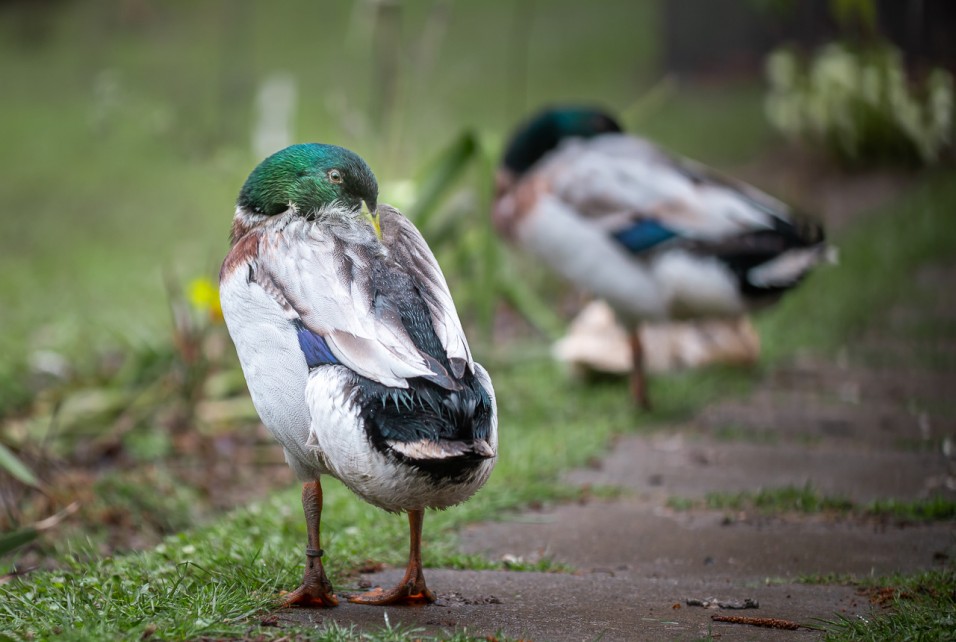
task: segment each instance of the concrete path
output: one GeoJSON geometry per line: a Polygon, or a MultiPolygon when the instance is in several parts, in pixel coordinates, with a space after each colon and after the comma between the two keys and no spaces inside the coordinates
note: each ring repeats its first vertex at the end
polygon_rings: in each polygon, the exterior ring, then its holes
{"type": "MultiPolygon", "coordinates": [[[[461,535],[462,549],[497,559],[534,560],[547,557],[576,569],[574,573],[479,572],[426,569],[428,582],[440,603],[422,608],[372,608],[347,604],[330,611],[291,610],[281,617],[321,624],[330,621],[362,630],[401,625],[430,634],[466,629],[473,634],[507,636],[532,640],[753,640],[808,640],[823,637],[819,629],[778,630],[711,621],[714,614],[783,619],[812,627],[839,617],[872,617],[878,609],[852,587],[801,582],[811,575],[879,575],[933,568],[956,557],[956,529],[952,522],[917,525],[819,513],[764,514],[699,508],[674,510],[675,499],[699,506],[707,494],[809,486],[822,496],[846,498],[862,505],[877,499],[913,500],[939,494],[954,497],[956,425],[956,369],[944,357],[956,355],[956,336],[935,340],[929,349],[943,361],[919,359],[923,345],[897,331],[896,319],[905,326],[908,311],[891,311],[856,343],[830,358],[800,359],[773,372],[749,398],[716,403],[687,424],[668,426],[650,435],[621,437],[597,466],[568,474],[569,482],[582,486],[619,488],[617,500],[596,500],[507,516],[499,522],[471,526],[461,535]],[[714,610],[687,604],[688,598],[741,602],[751,597],[760,607],[746,610],[714,610]],[[887,345],[897,352],[886,359],[887,345]]],[[[956,304],[937,304],[919,312],[931,323],[956,324],[956,304]]],[[[394,585],[402,571],[393,568],[364,578],[375,585],[394,585]]],[[[927,283],[956,282],[956,267],[931,271],[927,283]]]]}

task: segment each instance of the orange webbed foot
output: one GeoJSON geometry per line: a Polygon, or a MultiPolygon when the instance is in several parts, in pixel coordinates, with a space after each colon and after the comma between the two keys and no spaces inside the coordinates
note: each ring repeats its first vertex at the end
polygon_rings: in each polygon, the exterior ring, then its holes
{"type": "Polygon", "coordinates": [[[332,586],[326,575],[319,559],[322,551],[316,551],[311,555],[304,575],[302,584],[295,590],[283,596],[282,607],[296,606],[318,608],[330,608],[338,605],[338,601],[333,592],[332,586]]]}
{"type": "Polygon", "coordinates": [[[282,596],[282,607],[287,608],[293,606],[311,608],[331,608],[338,605],[338,600],[332,592],[316,592],[303,584],[295,590],[282,596]]]}
{"type": "Polygon", "coordinates": [[[422,583],[403,583],[388,591],[381,588],[376,588],[367,592],[350,596],[348,601],[358,604],[378,606],[395,605],[423,605],[435,602],[435,597],[429,589],[422,583]]]}

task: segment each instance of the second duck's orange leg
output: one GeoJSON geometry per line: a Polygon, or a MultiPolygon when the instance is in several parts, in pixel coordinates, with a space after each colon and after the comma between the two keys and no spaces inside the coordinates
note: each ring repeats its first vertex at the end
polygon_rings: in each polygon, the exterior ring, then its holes
{"type": "Polygon", "coordinates": [[[630,386],[632,394],[634,400],[642,409],[647,411],[651,410],[651,405],[648,397],[646,376],[644,362],[644,353],[638,329],[634,327],[629,336],[632,355],[632,368],[630,382],[630,386]]]}

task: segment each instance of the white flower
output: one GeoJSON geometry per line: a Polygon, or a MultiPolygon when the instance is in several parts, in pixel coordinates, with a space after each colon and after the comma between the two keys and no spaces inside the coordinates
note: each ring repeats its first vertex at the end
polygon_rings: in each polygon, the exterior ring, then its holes
{"type": "Polygon", "coordinates": [[[769,121],[785,135],[824,144],[839,151],[845,158],[856,159],[864,149],[879,154],[898,154],[908,147],[926,163],[936,162],[942,149],[952,141],[954,124],[954,84],[952,76],[944,70],[934,70],[929,76],[923,91],[913,94],[900,50],[889,45],[858,51],[839,44],[832,44],[818,50],[807,70],[802,68],[796,56],[791,50],[780,49],[771,53],[766,60],[766,73],[771,88],[765,102],[765,112],[769,121]]]}
{"type": "Polygon", "coordinates": [[[784,90],[793,89],[796,83],[799,71],[796,56],[793,51],[786,49],[778,49],[771,52],[768,56],[765,65],[766,73],[771,85],[780,90],[784,90]]]}

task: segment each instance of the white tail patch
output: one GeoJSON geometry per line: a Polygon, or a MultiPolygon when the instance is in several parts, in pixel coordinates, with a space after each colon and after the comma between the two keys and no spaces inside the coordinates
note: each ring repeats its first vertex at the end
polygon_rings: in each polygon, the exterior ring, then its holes
{"type": "Polygon", "coordinates": [[[495,452],[488,442],[482,439],[463,441],[451,441],[445,440],[435,441],[426,439],[413,442],[405,442],[390,440],[386,442],[391,449],[413,460],[439,460],[472,455],[484,458],[491,458],[495,456],[495,452]]]}
{"type": "Polygon", "coordinates": [[[785,287],[794,284],[811,269],[819,263],[836,263],[837,254],[835,249],[828,246],[819,245],[808,248],[790,250],[767,262],[750,270],[747,274],[747,280],[756,287],[785,287]]]}

